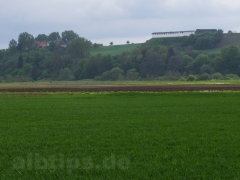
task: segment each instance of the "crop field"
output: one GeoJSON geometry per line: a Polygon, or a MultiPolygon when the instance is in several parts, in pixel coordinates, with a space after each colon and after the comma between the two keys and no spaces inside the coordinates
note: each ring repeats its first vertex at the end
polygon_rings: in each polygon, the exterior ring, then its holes
{"type": "Polygon", "coordinates": [[[240,100],[239,102],[240,92],[163,92],[159,93],[141,92],[102,92],[98,93],[70,92],[0,92],[0,179],[127,179],[232,179],[240,179],[240,173],[240,100]]]}

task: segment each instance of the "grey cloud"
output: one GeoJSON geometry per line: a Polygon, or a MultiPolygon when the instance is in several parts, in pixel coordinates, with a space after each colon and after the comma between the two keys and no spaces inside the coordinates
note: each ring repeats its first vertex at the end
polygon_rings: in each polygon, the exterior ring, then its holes
{"type": "Polygon", "coordinates": [[[140,39],[140,37],[149,37],[153,31],[188,30],[199,28],[219,28],[225,30],[231,29],[236,31],[240,31],[240,28],[237,24],[240,13],[240,2],[235,0],[180,0],[147,0],[149,1],[137,0],[126,1],[118,0],[50,0],[52,1],[42,0],[36,0],[32,1],[26,0],[17,1],[11,0],[6,1],[0,0],[0,21],[1,27],[0,44],[5,44],[5,49],[9,41],[13,38],[17,40],[18,35],[22,32],[26,31],[35,36],[41,33],[49,34],[54,31],[61,32],[65,30],[73,30],[83,37],[90,39],[102,39],[117,38],[117,39],[129,37],[140,39]]]}

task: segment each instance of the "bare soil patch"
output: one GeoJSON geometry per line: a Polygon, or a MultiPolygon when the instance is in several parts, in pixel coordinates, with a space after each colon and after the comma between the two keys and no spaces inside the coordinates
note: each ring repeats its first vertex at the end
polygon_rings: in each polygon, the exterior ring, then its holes
{"type": "Polygon", "coordinates": [[[0,86],[0,92],[122,92],[128,92],[126,91],[133,92],[138,92],[136,91],[145,92],[161,92],[182,91],[240,91],[240,85],[224,84],[198,84],[194,85],[190,84],[192,85],[52,85],[30,86],[0,86]]]}

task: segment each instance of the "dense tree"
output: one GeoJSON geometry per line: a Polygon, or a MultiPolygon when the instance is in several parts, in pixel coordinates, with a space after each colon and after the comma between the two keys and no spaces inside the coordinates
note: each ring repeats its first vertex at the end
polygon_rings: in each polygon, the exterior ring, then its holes
{"type": "Polygon", "coordinates": [[[57,43],[61,38],[59,34],[59,32],[53,32],[49,34],[48,38],[48,42],[51,43],[57,43]]]}
{"type": "Polygon", "coordinates": [[[189,69],[192,69],[190,68],[189,67],[190,63],[193,63],[193,58],[187,55],[184,55],[182,58],[180,65],[180,67],[179,67],[181,72],[185,72],[189,73],[189,69]]]}
{"type": "Polygon", "coordinates": [[[87,55],[92,43],[90,42],[92,41],[87,40],[84,38],[77,38],[70,42],[69,47],[69,52],[78,58],[83,58],[87,56],[85,55],[87,55]]]}
{"type": "Polygon", "coordinates": [[[22,32],[24,33],[20,33],[18,39],[18,43],[22,50],[29,50],[32,46],[34,42],[34,37],[30,34],[26,32],[22,32]]]}
{"type": "Polygon", "coordinates": [[[39,34],[35,39],[35,41],[40,41],[38,42],[42,41],[46,41],[47,43],[48,39],[48,36],[44,34],[39,34]]]}
{"type": "Polygon", "coordinates": [[[135,70],[137,69],[130,69],[129,71],[128,69],[126,76],[127,80],[138,80],[139,78],[139,73],[135,70]]]}
{"type": "Polygon", "coordinates": [[[221,55],[223,59],[223,60],[220,66],[225,69],[224,73],[229,73],[240,74],[240,51],[238,47],[233,45],[226,47],[224,47],[221,51],[221,55]]]}
{"type": "Polygon", "coordinates": [[[113,42],[110,42],[111,47],[113,44],[113,42]]]}
{"type": "Polygon", "coordinates": [[[17,41],[13,39],[9,42],[9,50],[13,52],[17,50],[17,41]]]}
{"type": "Polygon", "coordinates": [[[150,55],[149,53],[141,64],[140,67],[140,73],[143,78],[146,78],[148,76],[152,77],[156,77],[164,74],[165,64],[161,59],[160,55],[156,53],[151,53],[150,55]]]}
{"type": "Polygon", "coordinates": [[[60,72],[59,76],[59,80],[64,80],[69,81],[70,80],[74,80],[75,78],[72,73],[72,71],[68,68],[63,68],[65,69],[61,69],[60,72]]]}
{"type": "Polygon", "coordinates": [[[199,74],[201,72],[201,68],[205,63],[206,65],[209,64],[210,60],[209,62],[209,57],[207,55],[203,54],[199,54],[195,59],[193,66],[193,69],[192,69],[195,74],[199,74]]]}
{"type": "Polygon", "coordinates": [[[117,67],[114,68],[109,71],[104,72],[101,76],[101,79],[104,80],[111,80],[115,81],[117,80],[121,80],[123,75],[123,70],[121,68],[117,67]]]}
{"type": "Polygon", "coordinates": [[[71,30],[67,30],[63,32],[62,33],[62,40],[66,43],[67,43],[75,39],[79,38],[79,35],[73,31],[71,30]]]}

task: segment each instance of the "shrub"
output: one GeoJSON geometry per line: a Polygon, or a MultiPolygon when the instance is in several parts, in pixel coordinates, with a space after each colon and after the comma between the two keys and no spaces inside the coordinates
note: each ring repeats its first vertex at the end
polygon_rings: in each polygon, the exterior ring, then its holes
{"type": "Polygon", "coordinates": [[[239,76],[235,74],[226,74],[225,77],[226,80],[235,80],[239,79],[239,76]]]}
{"type": "Polygon", "coordinates": [[[222,74],[217,72],[218,73],[213,73],[211,76],[212,79],[220,80],[224,78],[223,77],[222,74]]]}
{"type": "Polygon", "coordinates": [[[103,80],[111,80],[115,81],[118,80],[122,80],[123,78],[123,70],[118,67],[116,67],[110,70],[111,71],[106,71],[102,73],[101,78],[103,80]]]}
{"type": "Polygon", "coordinates": [[[195,81],[196,80],[196,76],[192,75],[190,75],[187,77],[187,81],[195,81]]]}
{"type": "Polygon", "coordinates": [[[203,73],[205,74],[202,74],[199,76],[197,80],[209,80],[210,79],[210,75],[207,73],[203,73]]]}
{"type": "Polygon", "coordinates": [[[70,80],[74,80],[75,78],[72,73],[72,71],[68,68],[63,68],[65,69],[61,69],[60,72],[59,76],[59,80],[68,80],[66,81],[70,80]]]}
{"type": "Polygon", "coordinates": [[[182,77],[177,81],[187,81],[187,79],[183,77],[182,77]]]}

